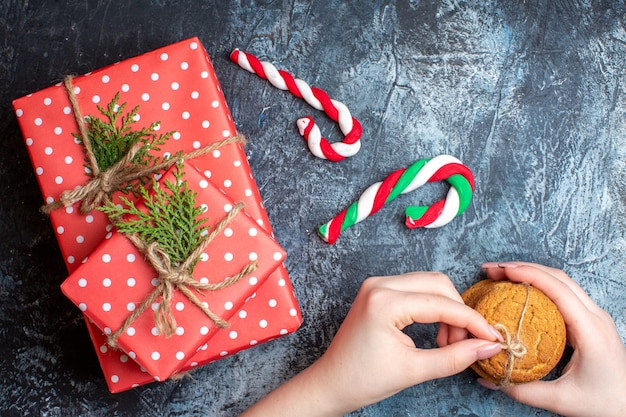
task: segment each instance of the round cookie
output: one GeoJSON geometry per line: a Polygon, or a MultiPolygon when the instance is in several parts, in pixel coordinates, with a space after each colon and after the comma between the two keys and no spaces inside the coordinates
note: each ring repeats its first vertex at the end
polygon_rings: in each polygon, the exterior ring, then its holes
{"type": "Polygon", "coordinates": [[[474,284],[469,288],[462,294],[462,298],[466,305],[472,308],[475,308],[477,302],[485,293],[495,282],[495,281],[485,279],[478,282],[474,284]]]}
{"type": "Polygon", "coordinates": [[[555,304],[543,293],[532,286],[505,281],[482,280],[475,284],[462,294],[464,302],[485,317],[489,323],[500,331],[505,339],[502,351],[493,357],[475,362],[472,367],[480,376],[498,385],[509,385],[530,382],[544,377],[557,365],[563,353],[566,341],[566,330],[564,321],[555,304]]]}

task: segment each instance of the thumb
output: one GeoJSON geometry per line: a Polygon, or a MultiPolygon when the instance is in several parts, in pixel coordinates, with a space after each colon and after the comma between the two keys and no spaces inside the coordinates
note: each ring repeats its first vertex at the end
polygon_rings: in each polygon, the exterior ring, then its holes
{"type": "Polygon", "coordinates": [[[555,384],[550,381],[536,381],[519,385],[515,385],[507,387],[500,387],[499,389],[514,400],[533,407],[554,411],[554,405],[561,403],[555,399],[557,399],[558,393],[555,389],[555,384]]]}
{"type": "Polygon", "coordinates": [[[419,359],[419,364],[424,381],[453,375],[461,372],[467,368],[473,363],[478,360],[485,359],[495,355],[501,351],[501,344],[497,342],[483,340],[482,339],[466,339],[446,346],[441,348],[426,350],[421,350],[416,353],[419,359]]]}

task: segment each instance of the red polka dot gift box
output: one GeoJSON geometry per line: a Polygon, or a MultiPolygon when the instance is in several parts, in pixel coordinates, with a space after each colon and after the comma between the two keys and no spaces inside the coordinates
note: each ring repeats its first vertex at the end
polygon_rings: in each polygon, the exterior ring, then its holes
{"type": "MultiPolygon", "coordinates": [[[[109,340],[109,345],[116,345],[157,380],[165,380],[184,366],[196,351],[201,349],[220,328],[219,323],[225,328],[229,319],[281,263],[285,257],[285,252],[250,216],[192,167],[183,165],[185,185],[196,194],[195,203],[201,212],[198,216],[207,226],[198,236],[198,244],[186,243],[203,249],[175,262],[179,250],[185,243],[176,241],[168,251],[163,242],[154,255],[150,250],[151,240],[119,232],[123,226],[137,217],[133,215],[121,222],[74,272],[62,284],[62,290],[98,328],[108,335],[115,335],[115,341],[109,340]],[[159,319],[171,313],[172,335],[165,335],[159,327],[159,319]],[[176,266],[184,264],[188,257],[192,266],[183,272],[176,266]],[[137,317],[132,316],[142,305],[143,309],[137,317]],[[163,285],[171,276],[170,289],[163,285]],[[164,261],[160,255],[165,251],[168,258],[164,261]],[[198,283],[206,285],[199,288],[193,287],[198,283]],[[171,291],[171,301],[166,294],[171,291]]],[[[156,195],[155,188],[150,191],[150,199],[133,204],[139,213],[147,212],[149,204],[160,215],[177,200],[174,189],[167,188],[181,180],[172,173],[180,167],[173,167],[156,184],[164,197],[159,205],[151,199],[156,195]]],[[[177,221],[167,219],[163,230],[181,226],[172,232],[163,232],[163,241],[168,244],[175,237],[183,236],[190,220],[176,212],[169,217],[182,217],[177,221]]],[[[152,236],[162,218],[147,223],[147,234],[152,236]]],[[[181,212],[194,205],[187,201],[188,205],[171,209],[181,212]]]]}
{"type": "MultiPolygon", "coordinates": [[[[158,121],[158,132],[173,132],[170,139],[157,150],[149,151],[156,156],[172,155],[181,151],[187,153],[236,135],[236,129],[209,57],[197,38],[191,38],[74,78],[72,87],[78,106],[85,117],[99,114],[98,106],[105,106],[119,93],[119,103],[128,103],[129,108],[140,106],[134,117],[137,127],[144,127],[158,121]]],[[[13,104],[45,203],[57,202],[63,191],[82,188],[89,178],[85,163],[84,148],[74,135],[79,131],[67,90],[61,82],[50,87],[15,100],[13,104]]],[[[195,366],[295,331],[301,324],[302,318],[287,271],[282,263],[255,294],[265,294],[263,298],[251,297],[245,305],[245,313],[232,315],[228,333],[219,331],[213,339],[228,342],[223,348],[212,342],[189,359],[189,366],[195,366]],[[266,326],[251,326],[250,321],[265,320],[266,326]]],[[[231,200],[245,202],[247,213],[256,221],[259,228],[274,236],[242,144],[235,143],[186,161],[227,194],[231,200]]],[[[81,263],[100,244],[112,227],[103,213],[97,210],[81,214],[80,201],[50,212],[50,219],[68,271],[73,272],[81,263]]],[[[145,370],[121,351],[103,347],[104,335],[94,324],[86,320],[102,369],[111,392],[119,392],[147,382],[145,370]]]]}
{"type": "MultiPolygon", "coordinates": [[[[276,274],[272,274],[267,280],[229,320],[231,325],[228,329],[219,331],[192,356],[182,368],[182,372],[192,371],[197,368],[236,353],[246,348],[256,346],[291,332],[285,325],[284,316],[290,316],[295,320],[299,314],[298,309],[286,300],[276,296],[276,288],[284,288],[289,285],[289,281],[276,274]]],[[[105,372],[106,381],[111,392],[118,392],[149,383],[154,382],[154,378],[142,367],[135,362],[125,353],[110,347],[107,342],[107,338],[96,326],[89,326],[93,342],[97,347],[97,354],[105,372]]]]}
{"type": "MultiPolygon", "coordinates": [[[[237,134],[234,124],[208,55],[198,40],[194,38],[92,72],[72,79],[72,89],[83,117],[97,116],[101,113],[97,106],[106,106],[119,93],[119,103],[128,103],[128,108],[140,106],[134,117],[138,129],[158,121],[156,131],[161,132],[173,132],[170,139],[153,153],[161,156],[173,155],[179,151],[190,152],[237,134]]],[[[89,169],[85,167],[84,149],[74,135],[79,131],[65,86],[61,83],[14,101],[14,107],[36,175],[46,203],[57,202],[64,191],[84,186],[88,179],[89,169]]],[[[209,154],[194,158],[192,163],[235,200],[245,202],[249,213],[261,224],[267,221],[261,202],[261,198],[253,179],[241,143],[222,147],[209,154]]],[[[94,211],[85,215],[79,212],[80,202],[52,211],[50,216],[67,268],[71,270],[98,245],[106,233],[107,218],[104,214],[94,211]]]]}

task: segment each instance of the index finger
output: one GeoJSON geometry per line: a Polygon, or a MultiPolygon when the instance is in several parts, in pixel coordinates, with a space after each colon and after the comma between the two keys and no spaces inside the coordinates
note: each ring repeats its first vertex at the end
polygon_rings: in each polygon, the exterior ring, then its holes
{"type": "Polygon", "coordinates": [[[476,337],[481,339],[493,341],[497,341],[497,334],[481,314],[463,303],[441,295],[420,293],[398,292],[393,295],[394,302],[388,311],[395,321],[397,327],[401,329],[413,323],[442,323],[459,328],[465,329],[476,337]]]}
{"type": "Polygon", "coordinates": [[[462,302],[462,298],[448,276],[442,273],[429,271],[425,272],[411,272],[399,275],[375,277],[367,278],[372,286],[406,292],[425,293],[432,293],[448,297],[460,302],[462,302]]]}

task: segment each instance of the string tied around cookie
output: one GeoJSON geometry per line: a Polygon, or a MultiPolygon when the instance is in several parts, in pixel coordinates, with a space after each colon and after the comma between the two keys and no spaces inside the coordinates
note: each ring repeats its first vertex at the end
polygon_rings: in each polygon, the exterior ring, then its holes
{"type": "Polygon", "coordinates": [[[502,333],[504,340],[501,344],[502,348],[508,355],[506,369],[504,378],[500,383],[501,386],[507,386],[511,385],[511,379],[514,366],[515,360],[523,358],[527,353],[527,348],[520,339],[520,335],[523,321],[528,307],[530,296],[530,287],[528,284],[524,284],[527,290],[527,293],[524,305],[518,323],[517,331],[512,335],[507,328],[507,327],[499,323],[495,324],[494,328],[502,333]]]}
{"type": "Polygon", "coordinates": [[[234,205],[227,215],[218,222],[211,231],[185,260],[178,265],[174,265],[167,254],[155,242],[147,243],[135,234],[126,234],[127,238],[143,253],[149,263],[157,273],[158,285],[126,319],[120,328],[108,336],[108,344],[113,347],[117,346],[117,340],[145,310],[153,305],[160,297],[154,312],[155,323],[159,333],[168,337],[175,333],[177,326],[171,307],[174,290],[177,290],[187,298],[220,328],[227,328],[229,323],[214,313],[200,301],[194,291],[217,291],[234,284],[244,277],[255,271],[258,265],[257,261],[252,261],[247,264],[235,275],[216,283],[203,283],[195,280],[191,272],[195,263],[200,257],[204,250],[217,235],[223,231],[236,215],[242,211],[245,205],[241,202],[234,205]]]}
{"type": "MultiPolygon", "coordinates": [[[[84,214],[89,213],[97,207],[108,202],[114,192],[122,189],[127,184],[131,182],[169,168],[176,164],[179,158],[170,158],[151,166],[133,163],[133,160],[142,147],[141,143],[134,143],[121,159],[104,171],[100,170],[83,116],[78,103],[71,76],[66,76],[64,80],[64,86],[69,99],[74,117],[79,129],[80,138],[85,152],[87,165],[91,172],[91,177],[86,184],[75,189],[63,191],[57,200],[43,206],[40,211],[47,214],[62,207],[68,207],[80,201],[81,202],[80,211],[84,214]]],[[[246,140],[243,135],[239,134],[181,155],[180,159],[192,159],[212,152],[224,146],[235,143],[245,145],[246,140]]]]}
{"type": "Polygon", "coordinates": [[[527,350],[524,344],[522,343],[517,334],[511,336],[506,327],[500,324],[496,324],[494,327],[503,333],[504,341],[501,345],[503,350],[507,351],[509,353],[515,358],[519,359],[526,355],[527,350]]]}

